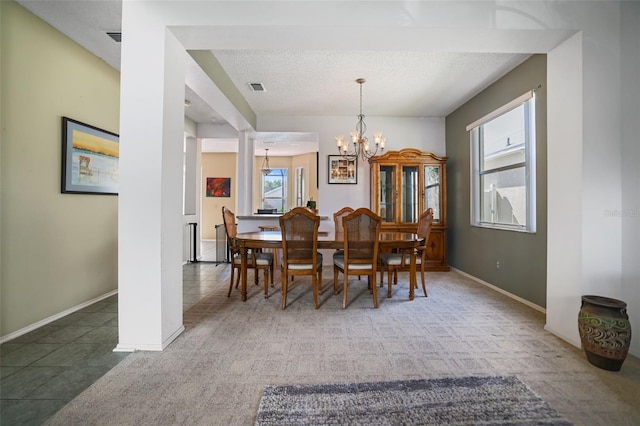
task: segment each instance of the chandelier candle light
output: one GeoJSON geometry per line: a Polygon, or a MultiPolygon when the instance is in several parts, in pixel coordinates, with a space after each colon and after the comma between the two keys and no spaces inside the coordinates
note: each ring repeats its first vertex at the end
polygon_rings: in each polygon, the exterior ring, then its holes
{"type": "Polygon", "coordinates": [[[348,142],[345,141],[342,135],[335,137],[338,150],[343,157],[359,157],[363,160],[367,160],[376,155],[379,149],[384,152],[385,139],[382,135],[382,133],[374,133],[373,142],[375,145],[375,149],[372,153],[368,138],[365,135],[366,129],[366,125],[364,121],[365,116],[362,113],[362,85],[367,81],[363,78],[359,78],[355,81],[360,85],[360,112],[356,126],[356,131],[350,132],[354,150],[350,151],[348,142]]]}
{"type": "Polygon", "coordinates": [[[269,175],[271,172],[272,171],[269,165],[269,161],[268,154],[269,149],[265,149],[265,157],[262,164],[261,171],[263,175],[269,175]]]}

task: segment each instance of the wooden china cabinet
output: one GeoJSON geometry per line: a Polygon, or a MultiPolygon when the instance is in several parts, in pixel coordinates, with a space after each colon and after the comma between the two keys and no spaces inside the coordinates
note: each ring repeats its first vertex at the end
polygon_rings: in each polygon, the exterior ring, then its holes
{"type": "Polygon", "coordinates": [[[383,218],[382,229],[410,232],[416,232],[418,219],[421,213],[428,208],[432,208],[434,212],[433,222],[428,241],[426,270],[448,271],[447,249],[446,180],[446,157],[441,157],[429,152],[425,152],[412,148],[407,148],[399,151],[389,151],[382,155],[373,157],[369,160],[371,169],[371,209],[383,218]]]}

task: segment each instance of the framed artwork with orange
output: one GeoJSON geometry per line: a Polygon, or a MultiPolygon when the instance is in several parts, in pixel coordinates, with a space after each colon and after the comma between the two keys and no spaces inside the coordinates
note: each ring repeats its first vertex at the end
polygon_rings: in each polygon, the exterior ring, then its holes
{"type": "Polygon", "coordinates": [[[206,178],[206,197],[230,197],[231,182],[231,178],[211,177],[206,178]]]}

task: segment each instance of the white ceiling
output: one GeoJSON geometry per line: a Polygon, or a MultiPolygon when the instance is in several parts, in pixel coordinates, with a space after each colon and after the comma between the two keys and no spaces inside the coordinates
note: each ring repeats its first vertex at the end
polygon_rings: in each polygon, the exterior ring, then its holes
{"type": "MultiPolygon", "coordinates": [[[[432,51],[386,50],[275,49],[271,48],[253,49],[221,49],[211,46],[213,53],[257,115],[354,115],[354,125],[359,109],[359,88],[354,79],[362,77],[368,81],[363,85],[363,113],[368,116],[444,117],[489,85],[529,57],[530,53],[493,53],[453,52],[436,49],[432,51]],[[264,93],[250,91],[249,83],[262,83],[266,89],[264,93]]],[[[16,0],[23,6],[104,60],[116,69],[120,69],[120,45],[107,36],[105,32],[121,30],[121,2],[114,0],[16,0]]],[[[185,96],[191,103],[184,113],[196,123],[220,124],[225,121],[191,89],[186,86],[185,96]]],[[[278,136],[283,138],[282,146],[295,142],[290,139],[298,135],[270,134],[261,139],[259,132],[257,148],[265,148],[261,144],[264,138],[276,141],[278,136]]],[[[219,139],[220,150],[229,149],[232,141],[219,139]]],[[[206,143],[207,149],[215,149],[215,141],[206,143]]],[[[273,148],[269,155],[280,155],[273,148]]],[[[227,33],[233,28],[224,28],[227,33]]]]}
{"type": "Polygon", "coordinates": [[[526,59],[530,55],[498,53],[462,53],[440,52],[290,50],[213,50],[214,55],[258,115],[359,115],[359,85],[354,81],[361,76],[367,80],[363,85],[363,114],[373,116],[444,117],[450,113],[476,93],[526,59]],[[251,81],[265,84],[266,92],[252,92],[248,85],[251,81]]]}

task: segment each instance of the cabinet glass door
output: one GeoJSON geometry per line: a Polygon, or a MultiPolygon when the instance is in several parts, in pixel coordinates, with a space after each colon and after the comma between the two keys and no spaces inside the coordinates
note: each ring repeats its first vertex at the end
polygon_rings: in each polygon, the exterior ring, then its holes
{"type": "Polygon", "coordinates": [[[402,166],[401,184],[402,188],[401,222],[410,223],[417,222],[419,214],[418,183],[418,166],[402,166]]]}
{"type": "Polygon", "coordinates": [[[396,192],[395,183],[395,166],[385,165],[381,165],[379,170],[379,211],[376,213],[381,216],[384,222],[395,222],[395,196],[396,192]]]}
{"type": "Polygon", "coordinates": [[[424,166],[424,176],[425,182],[424,195],[424,204],[425,202],[424,210],[431,207],[433,210],[433,222],[440,222],[441,215],[440,208],[440,195],[441,187],[440,166],[426,165],[428,166],[424,166]]]}

